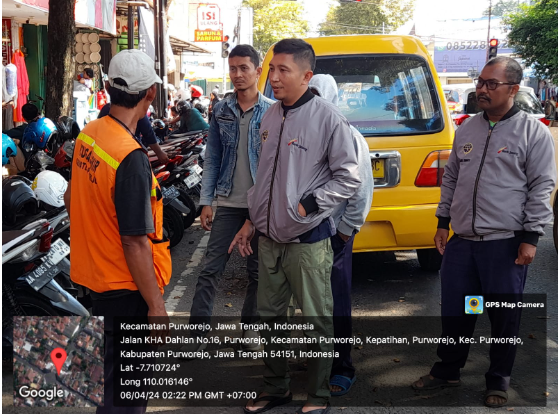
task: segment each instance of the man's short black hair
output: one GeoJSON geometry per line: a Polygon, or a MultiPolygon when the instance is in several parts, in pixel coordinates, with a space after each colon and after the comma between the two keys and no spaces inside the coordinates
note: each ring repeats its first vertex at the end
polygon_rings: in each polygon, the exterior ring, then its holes
{"type": "Polygon", "coordinates": [[[506,80],[510,83],[519,84],[523,78],[523,71],[519,63],[515,59],[507,57],[502,56],[498,56],[489,60],[484,67],[500,64],[504,65],[505,67],[506,80]]]}
{"type": "Polygon", "coordinates": [[[316,64],[316,56],[313,47],[308,43],[301,39],[296,39],[284,39],[280,41],[274,46],[273,51],[274,55],[283,53],[293,55],[294,60],[300,65],[308,65],[313,72],[316,64]]]}
{"type": "MultiPolygon", "coordinates": [[[[137,94],[130,94],[115,87],[109,86],[108,90],[111,100],[112,105],[120,106],[131,109],[135,108],[139,103],[139,102],[145,98],[147,90],[141,91],[137,94]]],[[[116,84],[123,86],[128,86],[124,80],[120,78],[116,78],[112,81],[116,84]]]]}
{"type": "MultiPolygon", "coordinates": [[[[260,58],[258,53],[253,47],[249,45],[241,44],[233,48],[228,58],[239,57],[249,57],[252,63],[254,64],[255,68],[258,68],[260,63],[260,58]]],[[[219,85],[217,85],[216,88],[219,89],[219,85]]]]}
{"type": "Polygon", "coordinates": [[[86,73],[89,78],[93,78],[94,76],[93,70],[90,68],[86,68],[84,69],[84,73],[86,73]]]}
{"type": "Polygon", "coordinates": [[[30,103],[27,103],[22,106],[22,115],[26,122],[28,122],[28,123],[32,121],[39,116],[39,110],[34,104],[30,103]]]}

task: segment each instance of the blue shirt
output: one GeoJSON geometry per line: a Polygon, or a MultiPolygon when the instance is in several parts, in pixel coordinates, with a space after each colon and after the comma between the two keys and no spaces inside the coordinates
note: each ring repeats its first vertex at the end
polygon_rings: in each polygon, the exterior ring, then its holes
{"type": "MultiPolygon", "coordinates": [[[[147,115],[138,121],[135,133],[136,138],[142,142],[144,146],[148,147],[149,145],[156,144],[157,142],[151,123],[147,115]]],[[[111,104],[106,104],[101,110],[98,116],[98,119],[108,115],[110,110],[111,104]]]]}

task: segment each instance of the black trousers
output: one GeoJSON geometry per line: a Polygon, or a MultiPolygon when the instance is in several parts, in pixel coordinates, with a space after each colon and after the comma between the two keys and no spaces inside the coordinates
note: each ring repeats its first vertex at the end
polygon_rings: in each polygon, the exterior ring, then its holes
{"type": "MultiPolygon", "coordinates": [[[[491,241],[472,241],[453,236],[446,246],[441,269],[442,297],[442,337],[454,337],[458,345],[438,345],[438,355],[441,360],[434,365],[430,373],[433,377],[449,380],[458,380],[460,376],[460,369],[465,366],[470,345],[458,341],[460,337],[472,338],[474,332],[477,315],[465,314],[465,295],[484,295],[484,301],[522,301],[528,266],[515,264],[521,242],[521,236],[508,239],[491,241]]],[[[506,343],[494,344],[490,346],[490,366],[485,376],[487,389],[506,391],[509,387],[510,378],[516,354],[517,345],[506,343]]],[[[488,313],[491,324],[491,338],[512,338],[518,335],[522,308],[505,308],[485,307],[484,312],[488,313]]]]}
{"type": "MultiPolygon", "coordinates": [[[[190,324],[210,324],[217,287],[231,254],[227,253],[230,245],[237,233],[243,226],[248,216],[248,209],[224,207],[218,207],[215,215],[209,240],[205,255],[203,268],[198,279],[190,313],[190,324]]],[[[241,322],[245,324],[253,323],[258,319],[257,312],[258,264],[258,243],[259,233],[258,231],[250,243],[254,253],[247,258],[247,269],[248,283],[243,307],[241,313],[241,322]]],[[[201,336],[205,332],[196,332],[195,334],[201,336]]]]}
{"type": "MultiPolygon", "coordinates": [[[[330,238],[334,255],[331,278],[332,291],[334,306],[333,310],[334,322],[334,336],[337,338],[352,338],[351,299],[352,273],[352,253],[354,238],[353,234],[346,243],[336,234],[330,238]]],[[[339,357],[334,359],[331,373],[331,377],[338,375],[353,378],[355,374],[355,369],[352,364],[351,351],[352,345],[349,343],[346,344],[336,343],[333,350],[339,353],[339,357]]]]}
{"type": "Polygon", "coordinates": [[[97,414],[142,414],[146,412],[148,402],[146,399],[144,405],[133,407],[114,407],[114,392],[115,370],[120,368],[119,358],[115,351],[115,337],[114,316],[130,316],[144,318],[141,322],[147,323],[148,306],[138,290],[135,292],[131,291],[130,293],[110,299],[97,300],[93,299],[93,315],[98,316],[104,316],[105,330],[105,339],[104,343],[105,349],[104,359],[105,369],[105,380],[104,407],[97,407],[97,414]]]}

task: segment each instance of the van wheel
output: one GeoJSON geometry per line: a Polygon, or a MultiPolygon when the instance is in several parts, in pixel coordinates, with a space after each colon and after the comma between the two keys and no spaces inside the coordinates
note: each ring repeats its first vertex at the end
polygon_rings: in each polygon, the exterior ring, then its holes
{"type": "Polygon", "coordinates": [[[433,248],[431,249],[417,249],[417,255],[419,263],[422,269],[426,271],[436,271],[440,270],[442,261],[442,256],[437,249],[433,248]]]}

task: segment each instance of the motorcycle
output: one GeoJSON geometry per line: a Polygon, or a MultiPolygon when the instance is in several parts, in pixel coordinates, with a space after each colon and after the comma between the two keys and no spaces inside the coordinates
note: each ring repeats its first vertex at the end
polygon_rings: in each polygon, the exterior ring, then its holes
{"type": "Polygon", "coordinates": [[[35,222],[20,230],[2,231],[2,238],[2,350],[3,360],[12,359],[13,341],[13,316],[89,316],[89,312],[76,298],[78,291],[73,285],[69,276],[69,262],[65,259],[69,252],[70,248],[63,240],[59,239],[52,243],[54,230],[49,222],[35,222]]]}

